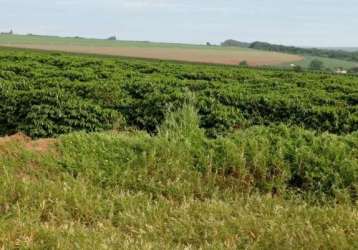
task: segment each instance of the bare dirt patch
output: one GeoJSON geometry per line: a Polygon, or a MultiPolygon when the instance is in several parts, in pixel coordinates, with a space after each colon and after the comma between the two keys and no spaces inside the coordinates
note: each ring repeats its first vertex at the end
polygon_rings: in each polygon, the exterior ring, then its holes
{"type": "Polygon", "coordinates": [[[249,65],[253,66],[266,65],[275,65],[292,62],[302,61],[304,58],[301,56],[272,52],[249,50],[231,49],[205,49],[183,48],[162,48],[150,47],[146,48],[140,47],[115,47],[93,46],[72,45],[24,44],[14,44],[10,45],[4,45],[10,47],[25,48],[52,51],[58,51],[78,53],[107,55],[118,56],[133,57],[137,58],[154,59],[171,60],[204,63],[224,64],[231,65],[237,65],[242,61],[247,61],[249,65]]]}
{"type": "Polygon", "coordinates": [[[22,133],[16,133],[16,134],[9,136],[1,137],[0,140],[0,146],[2,146],[13,143],[22,145],[23,146],[27,149],[31,151],[41,153],[45,153],[49,151],[53,148],[52,146],[56,144],[56,139],[45,139],[33,140],[29,137],[22,133]]]}
{"type": "Polygon", "coordinates": [[[31,138],[26,136],[25,134],[21,133],[17,133],[15,134],[10,136],[0,137],[0,145],[4,145],[8,143],[14,142],[21,143],[27,143],[31,141],[31,138]]]}

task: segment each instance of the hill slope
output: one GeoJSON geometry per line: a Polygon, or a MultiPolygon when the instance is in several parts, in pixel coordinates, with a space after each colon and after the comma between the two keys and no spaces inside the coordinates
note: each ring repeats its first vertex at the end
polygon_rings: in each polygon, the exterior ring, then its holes
{"type": "Polygon", "coordinates": [[[159,61],[41,52],[13,49],[0,49],[0,135],[0,225],[0,248],[11,249],[234,249],[358,249],[358,77],[318,73],[212,65],[187,64],[159,61]]]}
{"type": "Polygon", "coordinates": [[[217,64],[224,64],[237,65],[242,61],[247,61],[251,66],[264,65],[275,65],[303,60],[303,56],[291,55],[282,53],[268,52],[250,49],[230,48],[223,48],[219,46],[204,46],[198,45],[176,44],[123,41],[114,41],[94,39],[72,38],[67,38],[40,36],[4,35],[0,35],[0,46],[4,46],[45,50],[54,51],[61,51],[77,53],[83,53],[96,54],[142,58],[171,60],[193,62],[217,64]]]}
{"type": "Polygon", "coordinates": [[[46,150],[38,151],[28,140],[8,139],[6,143],[0,141],[0,188],[1,213],[0,246],[9,249],[18,247],[40,249],[130,249],[217,248],[286,249],[291,248],[320,249],[356,249],[358,240],[358,211],[356,205],[350,203],[349,193],[338,187],[344,183],[356,184],[357,170],[357,136],[338,137],[326,134],[322,136],[298,129],[277,128],[273,129],[255,128],[242,131],[229,138],[207,141],[198,127],[198,120],[192,108],[186,107],[181,111],[169,116],[156,137],[140,132],[114,132],[91,134],[79,133],[62,136],[55,141],[47,142],[46,150]],[[300,193],[290,192],[289,172],[294,170],[296,160],[300,167],[299,173],[307,180],[314,178],[311,183],[305,182],[300,193]],[[334,200],[326,199],[325,195],[334,175],[334,200]],[[333,165],[337,167],[332,175],[330,169],[333,165]],[[289,156],[299,158],[290,160],[289,156]]]}
{"type": "MultiPolygon", "coordinates": [[[[358,65],[358,52],[351,48],[306,48],[291,46],[272,44],[265,42],[261,42],[257,41],[252,43],[242,42],[230,39],[222,43],[221,46],[226,47],[250,48],[265,51],[285,53],[304,56],[304,60],[294,63],[297,65],[305,68],[309,68],[311,61],[315,59],[323,62],[326,69],[333,71],[339,68],[348,69],[356,68],[358,65]]],[[[286,63],[286,66],[291,65],[286,63]]]]}
{"type": "Polygon", "coordinates": [[[321,57],[331,58],[341,60],[351,61],[358,62],[358,52],[346,49],[347,50],[339,49],[333,49],[325,48],[327,49],[319,48],[307,48],[274,44],[266,42],[254,41],[256,42],[249,43],[232,40],[227,40],[220,45],[228,48],[228,46],[235,47],[239,47],[255,49],[259,50],[279,52],[293,54],[314,56],[321,57]]]}
{"type": "Polygon", "coordinates": [[[302,126],[306,128],[341,134],[356,131],[358,126],[357,99],[357,77],[347,76],[323,75],[311,73],[298,73],[282,70],[261,70],[238,67],[182,64],[166,62],[94,57],[11,50],[0,50],[0,79],[1,83],[0,96],[2,101],[0,107],[0,134],[22,131],[33,137],[49,137],[78,130],[95,131],[111,129],[115,121],[120,122],[124,117],[129,125],[153,132],[161,123],[167,110],[171,106],[178,107],[188,99],[188,94],[193,93],[197,99],[196,105],[202,118],[201,124],[209,134],[216,136],[231,130],[237,126],[265,125],[281,123],[302,126]],[[72,115],[78,113],[82,115],[72,115]]]}

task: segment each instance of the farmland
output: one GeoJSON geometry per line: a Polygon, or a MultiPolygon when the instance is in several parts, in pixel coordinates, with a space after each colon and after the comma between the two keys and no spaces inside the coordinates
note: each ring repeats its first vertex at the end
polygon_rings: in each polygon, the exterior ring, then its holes
{"type": "Polygon", "coordinates": [[[105,55],[123,57],[128,57],[177,61],[214,64],[238,65],[241,61],[245,61],[252,66],[269,66],[281,68],[289,68],[292,63],[307,69],[313,59],[317,59],[323,62],[325,68],[334,71],[338,68],[350,69],[358,66],[358,63],[350,61],[321,57],[305,55],[292,55],[284,53],[278,53],[239,47],[233,47],[209,46],[188,44],[168,43],[159,43],[143,41],[116,41],[97,39],[66,37],[43,36],[33,35],[0,35],[0,46],[5,47],[25,48],[38,50],[66,52],[84,54],[105,55]]]}
{"type": "Polygon", "coordinates": [[[280,65],[278,64],[297,62],[303,60],[301,56],[261,51],[244,48],[223,48],[219,46],[210,46],[183,44],[157,43],[124,41],[115,41],[95,39],[53,37],[29,35],[0,35],[0,46],[4,46],[35,49],[53,51],[60,51],[77,53],[106,55],[130,57],[140,58],[157,59],[203,63],[237,65],[242,61],[247,61],[251,66],[266,65],[280,65]]]}
{"type": "Polygon", "coordinates": [[[184,249],[303,249],[357,249],[358,237],[358,77],[274,69],[258,69],[225,65],[190,64],[167,61],[136,59],[0,48],[0,188],[0,247],[40,249],[184,249]]]}
{"type": "MultiPolygon", "coordinates": [[[[304,56],[304,60],[297,62],[294,64],[305,68],[309,68],[311,61],[317,59],[315,60],[319,60],[323,63],[324,67],[330,70],[335,70],[339,68],[348,69],[346,70],[356,67],[358,67],[358,62],[355,62],[343,60],[328,58],[313,56],[304,56]]],[[[286,63],[286,64],[280,66],[284,66],[289,67],[289,64],[286,63]]]]}

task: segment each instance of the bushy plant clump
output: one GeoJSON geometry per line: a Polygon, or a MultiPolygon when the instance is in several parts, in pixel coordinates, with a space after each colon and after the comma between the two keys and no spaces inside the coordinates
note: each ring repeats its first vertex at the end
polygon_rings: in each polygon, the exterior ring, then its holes
{"type": "Polygon", "coordinates": [[[56,139],[44,139],[36,141],[0,139],[0,247],[8,249],[185,249],[356,249],[358,240],[357,186],[358,170],[357,133],[346,135],[322,134],[287,125],[257,126],[238,130],[226,137],[208,138],[200,126],[200,120],[195,108],[185,103],[179,111],[167,114],[164,122],[155,135],[142,131],[117,131],[89,133],[79,132],[63,135],[56,139]]]}
{"type": "MultiPolygon", "coordinates": [[[[266,127],[258,126],[239,130],[227,137],[212,139],[207,138],[204,131],[199,126],[199,119],[194,108],[185,104],[182,110],[169,114],[156,136],[151,136],[143,132],[91,134],[80,133],[61,137],[61,148],[65,157],[61,164],[75,175],[82,174],[93,176],[94,183],[107,186],[125,185],[136,185],[136,180],[132,180],[133,171],[163,171],[163,176],[158,180],[146,175],[149,192],[160,183],[174,181],[184,173],[190,181],[190,174],[204,176],[209,173],[225,180],[225,186],[247,192],[258,191],[275,195],[296,192],[321,198],[343,198],[354,201],[358,200],[358,133],[342,136],[327,133],[319,134],[296,127],[288,127],[284,125],[266,127]]],[[[166,190],[162,192],[185,192],[182,190],[166,190]]],[[[186,190],[190,192],[196,187],[191,187],[186,190]]]]}

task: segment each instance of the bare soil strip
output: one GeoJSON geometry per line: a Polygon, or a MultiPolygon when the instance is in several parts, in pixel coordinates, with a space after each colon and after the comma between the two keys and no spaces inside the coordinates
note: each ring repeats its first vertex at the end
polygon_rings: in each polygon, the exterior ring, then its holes
{"type": "Polygon", "coordinates": [[[73,45],[57,45],[23,44],[19,45],[13,44],[15,45],[3,45],[9,47],[34,49],[50,51],[59,51],[76,53],[93,54],[130,57],[150,59],[154,59],[171,60],[191,62],[204,63],[220,64],[235,65],[239,64],[243,60],[247,61],[249,65],[253,66],[268,65],[275,65],[292,62],[301,61],[304,59],[302,56],[271,52],[248,50],[237,50],[205,49],[175,48],[167,48],[117,47],[105,47],[73,45]]]}

